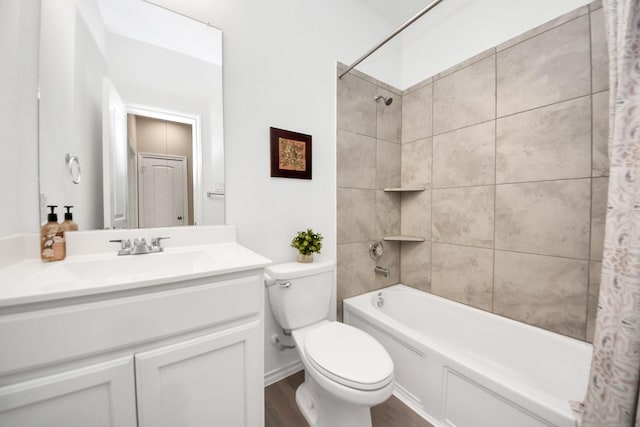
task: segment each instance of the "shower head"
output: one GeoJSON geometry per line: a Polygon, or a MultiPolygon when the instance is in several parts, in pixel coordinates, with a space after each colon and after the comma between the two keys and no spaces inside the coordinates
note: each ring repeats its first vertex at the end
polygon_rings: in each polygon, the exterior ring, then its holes
{"type": "Polygon", "coordinates": [[[387,107],[388,106],[393,102],[393,98],[391,97],[385,97],[381,95],[379,95],[375,97],[375,101],[379,103],[381,99],[387,107]]]}

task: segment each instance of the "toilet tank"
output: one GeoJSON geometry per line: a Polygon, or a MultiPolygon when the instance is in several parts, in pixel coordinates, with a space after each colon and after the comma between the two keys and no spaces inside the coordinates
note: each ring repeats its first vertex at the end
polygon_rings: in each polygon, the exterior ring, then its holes
{"type": "Polygon", "coordinates": [[[273,265],[265,269],[265,283],[268,292],[268,296],[275,319],[283,329],[291,330],[303,327],[319,321],[328,318],[333,290],[335,262],[331,261],[317,261],[310,263],[303,263],[293,262],[273,265]]]}

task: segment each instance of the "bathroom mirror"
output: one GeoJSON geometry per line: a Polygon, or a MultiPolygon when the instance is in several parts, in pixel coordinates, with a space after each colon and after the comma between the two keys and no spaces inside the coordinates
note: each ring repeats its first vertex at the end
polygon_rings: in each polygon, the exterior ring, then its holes
{"type": "Polygon", "coordinates": [[[222,84],[222,31],[144,0],[42,0],[39,71],[39,165],[41,222],[46,222],[46,205],[73,205],[74,219],[82,230],[99,229],[224,224],[224,170],[222,84]],[[68,158],[74,158],[74,168],[69,167],[68,158]]]}

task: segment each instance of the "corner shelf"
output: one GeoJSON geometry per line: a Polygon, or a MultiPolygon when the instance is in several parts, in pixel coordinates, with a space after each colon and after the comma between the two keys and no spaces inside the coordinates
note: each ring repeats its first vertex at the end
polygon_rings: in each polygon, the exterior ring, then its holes
{"type": "Polygon", "coordinates": [[[389,241],[410,242],[424,242],[425,238],[424,237],[405,235],[394,235],[392,236],[387,236],[383,237],[384,242],[385,241],[389,241]]]}
{"type": "Polygon", "coordinates": [[[426,187],[395,187],[391,188],[384,188],[384,192],[417,192],[424,191],[426,187]]]}

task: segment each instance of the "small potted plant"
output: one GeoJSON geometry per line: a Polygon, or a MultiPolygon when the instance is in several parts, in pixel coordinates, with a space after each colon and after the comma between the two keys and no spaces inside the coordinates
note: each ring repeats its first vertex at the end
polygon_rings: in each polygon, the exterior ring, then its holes
{"type": "Polygon", "coordinates": [[[312,229],[308,229],[305,231],[299,231],[292,241],[291,246],[299,251],[297,262],[313,262],[313,253],[317,253],[319,254],[322,248],[322,242],[323,238],[320,233],[315,233],[312,229]]]}

